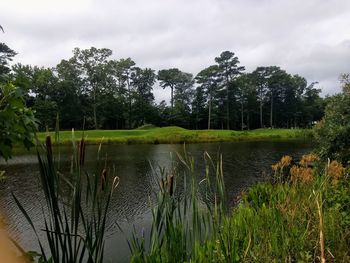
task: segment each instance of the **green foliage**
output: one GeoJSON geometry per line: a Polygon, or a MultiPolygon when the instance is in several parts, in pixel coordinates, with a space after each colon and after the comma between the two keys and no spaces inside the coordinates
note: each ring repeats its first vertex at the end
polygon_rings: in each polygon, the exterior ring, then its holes
{"type": "Polygon", "coordinates": [[[16,87],[10,83],[2,85],[0,83],[0,156],[6,159],[11,158],[12,148],[15,144],[20,143],[24,145],[28,150],[33,144],[34,135],[37,125],[32,111],[25,106],[22,89],[16,87]]]}
{"type": "Polygon", "coordinates": [[[151,121],[149,118],[152,110],[152,105],[154,98],[152,91],[156,78],[156,76],[153,69],[148,68],[142,69],[136,66],[131,74],[131,83],[134,88],[133,98],[134,102],[132,110],[134,119],[136,126],[142,125],[151,121]]]}
{"type": "Polygon", "coordinates": [[[316,126],[315,131],[315,137],[318,143],[318,151],[321,157],[325,158],[335,159],[340,161],[345,164],[350,160],[350,95],[346,93],[342,93],[334,96],[330,98],[326,108],[325,115],[321,122],[316,126]]]}
{"type": "Polygon", "coordinates": [[[322,117],[323,111],[323,107],[322,100],[319,95],[320,90],[315,88],[315,82],[308,86],[306,79],[298,75],[291,75],[281,68],[274,66],[270,66],[268,67],[259,67],[250,74],[251,85],[256,86],[256,100],[259,104],[259,119],[260,127],[264,127],[268,122],[270,127],[311,127],[313,121],[318,121],[322,117]]]}
{"type": "MultiPolygon", "coordinates": [[[[167,188],[163,189],[161,184],[161,189],[158,199],[158,204],[153,211],[153,226],[150,237],[152,245],[148,248],[144,238],[140,240],[134,239],[131,247],[133,253],[132,262],[316,262],[321,261],[321,257],[328,261],[335,262],[349,262],[350,254],[348,247],[350,241],[349,208],[350,185],[347,177],[336,179],[318,169],[318,174],[313,181],[306,183],[297,182],[292,184],[288,183],[275,184],[265,183],[260,183],[252,187],[247,193],[243,193],[241,202],[233,210],[231,214],[227,214],[227,210],[220,208],[220,197],[225,185],[220,181],[222,177],[214,177],[217,186],[214,191],[215,200],[214,207],[201,205],[198,195],[193,195],[193,190],[188,192],[192,193],[189,202],[195,205],[182,213],[177,214],[177,209],[186,207],[186,199],[176,199],[176,195],[170,195],[167,188]],[[198,228],[193,225],[194,221],[199,223],[198,228]],[[199,221],[192,220],[197,217],[199,221]],[[186,226],[191,226],[189,231],[186,226]]],[[[190,189],[198,189],[209,182],[210,175],[206,181],[193,180],[190,189]]],[[[221,173],[219,163],[217,173],[221,173]]],[[[211,191],[204,191],[207,195],[211,191]]]]}
{"type": "Polygon", "coordinates": [[[208,111],[208,123],[207,128],[210,129],[212,124],[212,119],[218,112],[218,104],[217,95],[219,91],[220,87],[219,85],[223,78],[220,74],[220,69],[218,65],[212,65],[200,71],[195,78],[200,87],[205,93],[207,97],[208,111]]]}
{"type": "Polygon", "coordinates": [[[6,76],[10,71],[9,65],[9,61],[12,61],[12,59],[17,53],[6,45],[5,43],[1,43],[0,41],[0,81],[3,81],[6,77],[6,76]]]}
{"type": "Polygon", "coordinates": [[[318,89],[314,88],[315,83],[308,85],[303,77],[289,74],[277,66],[259,67],[251,73],[243,74],[244,66],[240,66],[238,57],[232,51],[225,51],[215,58],[215,64],[200,71],[194,79],[191,73],[184,72],[177,68],[159,70],[156,76],[151,68],[140,68],[131,58],[111,59],[112,50],[92,47],[88,49],[74,48],[72,57],[67,60],[63,60],[53,69],[17,64],[12,67],[12,73],[8,75],[16,86],[23,88],[27,93],[25,97],[27,105],[36,109],[37,115],[41,122],[40,130],[54,127],[53,117],[59,112],[62,129],[85,129],[131,129],[146,123],[152,123],[158,126],[178,125],[185,128],[196,129],[212,128],[217,129],[254,129],[268,126],[275,127],[311,127],[312,123],[322,118],[324,105],[318,89]],[[154,101],[154,88],[157,84],[156,78],[160,86],[170,90],[170,103],[154,101]]]}
{"type": "Polygon", "coordinates": [[[182,72],[177,68],[173,68],[171,69],[165,69],[158,71],[157,77],[159,81],[160,86],[164,89],[169,87],[171,91],[171,97],[170,101],[171,105],[169,118],[168,123],[172,125],[177,125],[185,127],[190,127],[191,117],[191,109],[190,107],[192,99],[193,94],[192,90],[194,83],[193,77],[191,73],[182,72]]]}
{"type": "Polygon", "coordinates": [[[226,121],[227,129],[230,129],[230,124],[231,120],[230,115],[230,110],[232,102],[232,99],[236,99],[231,95],[232,91],[230,88],[231,84],[235,81],[238,76],[242,74],[245,69],[245,66],[238,66],[239,62],[240,63],[238,58],[233,52],[225,51],[220,54],[220,56],[215,58],[215,61],[218,65],[220,70],[218,74],[222,77],[220,85],[224,88],[220,93],[226,93],[221,95],[224,99],[223,100],[223,105],[226,109],[225,108],[226,114],[226,121]]]}

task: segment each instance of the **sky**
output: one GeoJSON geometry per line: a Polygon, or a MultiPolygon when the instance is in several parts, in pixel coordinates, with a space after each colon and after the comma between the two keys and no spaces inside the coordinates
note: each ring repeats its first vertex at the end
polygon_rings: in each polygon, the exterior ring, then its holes
{"type": "MultiPolygon", "coordinates": [[[[228,50],[234,52],[249,73],[259,66],[279,66],[292,74],[298,74],[306,78],[308,82],[319,81],[318,88],[322,88],[322,95],[333,94],[340,91],[339,77],[340,73],[350,73],[350,0],[344,0],[125,0],[3,0],[0,6],[0,24],[5,29],[5,34],[0,33],[0,42],[4,42],[18,53],[14,62],[47,67],[53,67],[63,59],[71,58],[73,47],[88,48],[92,46],[112,49],[114,59],[131,57],[139,67],[150,67],[157,70],[176,67],[183,71],[196,75],[199,71],[215,63],[214,59],[223,51],[228,50]]],[[[169,99],[169,92],[156,87],[155,92],[156,100],[169,99]]]]}

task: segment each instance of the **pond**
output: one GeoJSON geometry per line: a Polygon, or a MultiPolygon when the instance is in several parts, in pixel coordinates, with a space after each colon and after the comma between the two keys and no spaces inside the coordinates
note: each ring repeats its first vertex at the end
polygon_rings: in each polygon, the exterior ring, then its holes
{"type": "MultiPolygon", "coordinates": [[[[184,146],[180,145],[158,144],[160,145],[103,145],[101,154],[106,157],[108,167],[115,167],[116,174],[120,179],[120,183],[115,193],[111,207],[109,217],[105,253],[105,259],[114,262],[127,262],[130,252],[126,241],[126,237],[130,238],[133,228],[137,230],[148,226],[151,219],[149,203],[149,197],[157,190],[154,172],[151,167],[161,166],[169,169],[174,163],[176,152],[183,152],[184,146]],[[119,230],[119,226],[123,229],[123,233],[119,230]]],[[[246,142],[195,144],[186,145],[186,149],[196,161],[196,171],[199,177],[204,177],[204,152],[206,151],[215,159],[218,153],[222,153],[224,175],[227,193],[232,199],[243,190],[255,183],[262,180],[271,174],[271,165],[287,154],[297,159],[303,154],[311,151],[314,145],[312,141],[279,141],[265,142],[246,142]]],[[[14,202],[11,192],[20,200],[38,226],[42,224],[42,196],[38,179],[37,155],[28,153],[15,156],[8,163],[0,162],[0,170],[6,170],[6,179],[0,183],[0,206],[2,214],[6,217],[8,232],[27,250],[39,250],[33,232],[14,202]]],[[[62,170],[69,170],[71,156],[69,146],[60,146],[60,160],[62,170]]],[[[86,169],[93,170],[98,146],[87,146],[86,169]]]]}

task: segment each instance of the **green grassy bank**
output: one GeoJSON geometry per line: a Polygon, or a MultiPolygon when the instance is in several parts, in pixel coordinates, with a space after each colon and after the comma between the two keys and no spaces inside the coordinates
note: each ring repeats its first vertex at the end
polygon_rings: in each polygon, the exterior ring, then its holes
{"type": "MultiPolygon", "coordinates": [[[[292,139],[305,138],[312,136],[311,130],[295,129],[260,129],[248,131],[218,130],[189,130],[179,127],[172,126],[168,127],[145,129],[123,130],[89,130],[85,132],[87,143],[92,144],[100,143],[102,139],[107,143],[124,144],[137,144],[180,143],[221,142],[225,141],[256,140],[292,139]]],[[[71,143],[72,131],[60,131],[60,143],[71,143]]],[[[40,140],[44,140],[47,133],[43,132],[37,134],[40,140]]],[[[75,131],[75,138],[81,138],[82,134],[82,131],[75,131]]],[[[50,135],[55,138],[54,132],[50,132],[50,135]]]]}

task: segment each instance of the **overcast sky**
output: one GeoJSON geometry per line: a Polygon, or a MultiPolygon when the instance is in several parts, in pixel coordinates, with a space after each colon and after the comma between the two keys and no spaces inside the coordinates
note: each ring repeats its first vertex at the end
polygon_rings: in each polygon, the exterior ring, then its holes
{"type": "MultiPolygon", "coordinates": [[[[55,66],[62,59],[67,59],[72,56],[73,47],[87,48],[94,46],[100,48],[104,47],[112,49],[114,58],[131,57],[140,67],[150,67],[156,70],[175,67],[194,74],[214,63],[214,58],[225,50],[233,51],[249,72],[260,66],[277,65],[291,73],[305,76],[309,82],[318,81],[323,95],[336,93],[340,90],[338,78],[340,73],[350,72],[350,0],[159,0],[2,0],[0,7],[0,24],[5,29],[5,34],[0,34],[0,41],[4,42],[18,53],[14,62],[50,67],[55,66]]],[[[155,91],[157,100],[168,98],[168,92],[160,89],[155,91]]]]}

